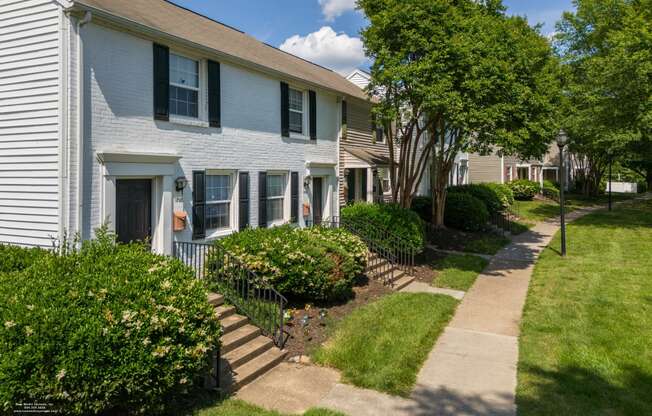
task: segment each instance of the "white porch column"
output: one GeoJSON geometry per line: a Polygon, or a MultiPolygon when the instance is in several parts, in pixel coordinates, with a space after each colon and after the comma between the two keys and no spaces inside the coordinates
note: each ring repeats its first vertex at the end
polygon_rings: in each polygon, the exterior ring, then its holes
{"type": "Polygon", "coordinates": [[[162,177],[162,199],[160,216],[159,221],[161,233],[161,239],[159,248],[161,249],[163,254],[171,255],[173,251],[173,227],[172,223],[173,219],[173,204],[174,182],[174,178],[170,174],[162,177]]]}

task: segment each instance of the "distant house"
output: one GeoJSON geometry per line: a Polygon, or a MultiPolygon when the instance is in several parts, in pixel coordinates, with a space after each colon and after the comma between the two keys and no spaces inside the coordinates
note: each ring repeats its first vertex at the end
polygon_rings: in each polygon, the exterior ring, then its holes
{"type": "Polygon", "coordinates": [[[560,179],[559,168],[559,150],[556,144],[551,144],[546,154],[539,160],[535,159],[523,160],[513,156],[505,156],[495,153],[488,155],[482,155],[473,153],[469,155],[469,182],[474,183],[490,182],[505,183],[518,179],[525,179],[537,182],[543,184],[543,180],[549,180],[557,183],[560,179]]]}
{"type": "MultiPolygon", "coordinates": [[[[2,6],[2,39],[0,55],[0,242],[43,247],[66,231],[88,240],[96,227],[106,222],[122,241],[149,239],[155,251],[170,254],[174,241],[210,241],[248,226],[263,227],[284,223],[303,224],[339,214],[340,171],[364,168],[381,167],[358,151],[355,143],[360,135],[373,138],[365,92],[336,73],[265,44],[237,30],[163,0],[34,0],[5,2],[2,6]],[[347,155],[347,166],[340,166],[340,152],[347,155]],[[339,149],[339,137],[347,136],[339,149]]],[[[363,174],[354,183],[356,192],[365,181],[363,174]]]]}

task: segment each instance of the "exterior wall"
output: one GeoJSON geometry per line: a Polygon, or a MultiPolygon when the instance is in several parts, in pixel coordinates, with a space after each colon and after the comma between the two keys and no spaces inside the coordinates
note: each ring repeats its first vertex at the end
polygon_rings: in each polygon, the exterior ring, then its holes
{"type": "Polygon", "coordinates": [[[501,157],[495,154],[484,156],[474,153],[469,153],[469,171],[468,173],[469,183],[495,182],[500,183],[502,178],[501,169],[502,164],[501,161],[501,157]]]}
{"type": "Polygon", "coordinates": [[[61,103],[62,73],[60,65],[63,14],[58,4],[50,0],[6,2],[0,6],[0,242],[30,246],[49,246],[60,231],[60,164],[62,131],[61,103]]]}
{"type": "MultiPolygon", "coordinates": [[[[344,185],[346,181],[344,170],[347,167],[353,167],[357,168],[369,166],[369,165],[343,150],[343,146],[368,150],[380,155],[389,156],[389,151],[386,142],[376,142],[376,138],[375,133],[372,129],[371,114],[371,103],[356,99],[349,99],[347,102],[347,134],[340,139],[339,161],[340,169],[339,173],[340,183],[340,205],[346,204],[346,196],[344,190],[344,185]]],[[[367,180],[369,192],[372,188],[372,180],[367,180]]],[[[369,173],[369,178],[371,178],[371,173],[369,173]]]]}
{"type": "MultiPolygon", "coordinates": [[[[186,177],[190,183],[183,192],[174,192],[174,209],[192,213],[192,171],[209,169],[250,172],[250,224],[258,225],[258,171],[299,171],[300,201],[309,202],[311,186],[303,187],[305,175],[317,176],[333,172],[323,186],[337,196],[337,137],[339,128],[338,97],[329,92],[317,89],[317,141],[312,141],[307,137],[282,138],[281,134],[280,103],[280,80],[227,63],[221,62],[221,104],[222,128],[210,128],[202,122],[185,123],[181,121],[162,122],[153,120],[153,82],[152,41],[90,22],[84,29],[85,95],[85,145],[84,170],[85,180],[83,233],[87,236],[104,221],[102,203],[102,167],[95,156],[102,152],[158,152],[182,157],[174,165],[174,177],[186,177]],[[309,162],[323,166],[318,168],[306,168],[309,162]]],[[[175,233],[174,240],[189,241],[192,235],[190,223],[184,231],[175,233]]],[[[325,203],[325,214],[338,215],[337,203],[332,198],[325,203]]],[[[178,50],[174,45],[169,45],[171,52],[178,50]]]]}

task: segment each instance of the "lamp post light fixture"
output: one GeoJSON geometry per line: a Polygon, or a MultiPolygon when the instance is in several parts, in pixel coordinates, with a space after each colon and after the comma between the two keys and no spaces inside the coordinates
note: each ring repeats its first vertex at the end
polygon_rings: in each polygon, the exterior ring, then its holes
{"type": "Polygon", "coordinates": [[[560,215],[561,237],[561,255],[566,257],[566,238],[565,215],[565,182],[566,177],[564,169],[564,148],[568,142],[568,137],[564,130],[561,129],[556,139],[559,149],[560,167],[560,215]]]}

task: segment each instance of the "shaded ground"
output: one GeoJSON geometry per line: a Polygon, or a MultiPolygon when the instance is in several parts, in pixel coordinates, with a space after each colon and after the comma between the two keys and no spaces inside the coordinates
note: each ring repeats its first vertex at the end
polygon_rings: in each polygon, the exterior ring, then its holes
{"type": "MultiPolygon", "coordinates": [[[[283,414],[273,411],[266,410],[249,404],[241,400],[227,399],[228,400],[221,401],[202,409],[198,410],[191,414],[198,416],[284,416],[283,414]]],[[[315,408],[309,410],[302,415],[305,416],[344,416],[343,414],[335,411],[324,409],[315,408]]]]}
{"type": "Polygon", "coordinates": [[[428,239],[430,243],[437,248],[443,250],[450,250],[492,255],[499,251],[503,247],[509,243],[509,239],[501,235],[486,231],[480,232],[469,232],[446,228],[447,229],[438,230],[428,233],[428,239]]]}
{"type": "Polygon", "coordinates": [[[477,277],[488,263],[488,261],[473,254],[463,255],[448,254],[427,249],[416,259],[417,264],[415,268],[414,276],[420,281],[436,287],[465,291],[469,289],[477,277]]]}
{"type": "Polygon", "coordinates": [[[335,324],[354,310],[392,292],[389,288],[378,281],[373,279],[364,278],[361,282],[353,288],[354,293],[353,297],[341,302],[326,304],[318,304],[292,305],[290,310],[291,318],[286,322],[289,335],[285,348],[288,360],[298,356],[309,356],[315,348],[323,343],[329,335],[330,329],[335,324]]]}
{"type": "Polygon", "coordinates": [[[519,414],[526,415],[571,414],[636,415],[650,414],[652,409],[652,268],[652,201],[617,208],[612,212],[601,211],[582,218],[568,226],[568,256],[562,259],[558,254],[560,242],[558,235],[543,253],[534,271],[521,328],[517,399],[519,414]]]}

